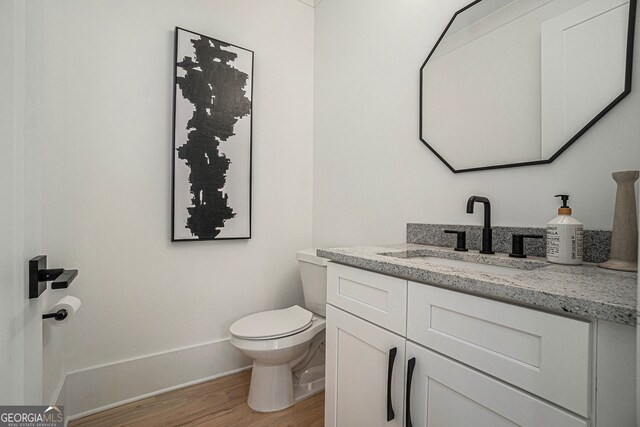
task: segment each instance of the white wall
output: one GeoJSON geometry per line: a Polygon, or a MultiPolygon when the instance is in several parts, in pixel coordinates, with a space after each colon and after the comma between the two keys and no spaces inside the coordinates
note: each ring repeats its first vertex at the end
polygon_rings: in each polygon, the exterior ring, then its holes
{"type": "MultiPolygon", "coordinates": [[[[42,55],[46,71],[29,84],[39,89],[38,99],[44,99],[42,136],[52,148],[44,170],[59,176],[58,232],[63,255],[59,261],[67,268],[79,268],[79,276],[68,291],[82,300],[83,308],[65,330],[66,371],[71,372],[226,339],[230,323],[249,313],[303,302],[294,251],[311,246],[312,192],[313,8],[296,0],[133,1],[39,0],[28,3],[27,23],[38,23],[37,35],[42,39],[42,53],[36,45],[30,53],[42,55]],[[170,167],[171,151],[173,32],[176,25],[254,50],[253,173],[252,240],[170,243],[170,167]]],[[[140,383],[154,372],[140,372],[140,383]]],[[[235,364],[247,362],[239,357],[235,364]]]]}
{"type": "Polygon", "coordinates": [[[574,215],[590,229],[610,229],[616,188],[610,174],[614,171],[640,168],[640,70],[636,43],[634,75],[635,90],[552,164],[512,169],[453,174],[418,139],[419,79],[420,66],[455,11],[467,4],[468,0],[443,1],[429,0],[379,1],[357,0],[324,0],[316,6],[315,23],[314,180],[313,239],[316,246],[331,246],[373,243],[395,243],[404,241],[406,222],[481,224],[481,212],[472,216],[465,213],[466,200],[471,195],[485,195],[492,201],[494,225],[544,226],[556,213],[557,201],[552,195],[560,193],[570,194],[574,215]]]}

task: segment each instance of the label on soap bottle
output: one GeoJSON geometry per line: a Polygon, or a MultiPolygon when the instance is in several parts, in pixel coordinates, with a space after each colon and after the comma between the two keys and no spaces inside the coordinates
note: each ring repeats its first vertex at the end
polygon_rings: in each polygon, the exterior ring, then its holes
{"type": "Polygon", "coordinates": [[[571,224],[560,224],[556,225],[547,225],[547,260],[553,263],[575,265],[581,264],[583,256],[583,226],[571,224]]]}

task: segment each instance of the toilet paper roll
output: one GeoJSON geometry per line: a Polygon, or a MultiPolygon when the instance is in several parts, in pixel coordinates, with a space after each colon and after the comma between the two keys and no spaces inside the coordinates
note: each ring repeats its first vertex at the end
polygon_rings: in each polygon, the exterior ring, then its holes
{"type": "Polygon", "coordinates": [[[53,312],[54,313],[62,309],[67,310],[67,317],[60,321],[54,320],[49,323],[53,326],[61,326],[73,319],[81,306],[81,300],[73,296],[67,295],[59,300],[51,309],[49,312],[53,312]]]}

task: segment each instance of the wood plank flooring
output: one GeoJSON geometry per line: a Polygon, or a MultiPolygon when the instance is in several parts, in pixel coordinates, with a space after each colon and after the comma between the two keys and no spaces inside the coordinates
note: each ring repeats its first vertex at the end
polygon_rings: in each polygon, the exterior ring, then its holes
{"type": "Polygon", "coordinates": [[[262,426],[322,427],[324,423],[324,393],[320,393],[287,409],[271,413],[262,413],[251,410],[246,403],[249,387],[251,371],[246,371],[203,383],[172,391],[118,407],[70,422],[69,427],[87,426],[98,427],[137,426],[144,427],[171,426],[209,426],[213,427],[240,426],[254,427],[262,426]]]}

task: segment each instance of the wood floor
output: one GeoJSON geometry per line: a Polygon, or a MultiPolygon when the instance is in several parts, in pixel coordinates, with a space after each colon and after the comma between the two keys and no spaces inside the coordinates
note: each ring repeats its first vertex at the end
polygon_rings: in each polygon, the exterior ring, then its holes
{"type": "Polygon", "coordinates": [[[324,423],[324,392],[316,395],[288,409],[271,413],[262,413],[254,411],[247,406],[246,399],[248,394],[251,371],[246,371],[169,392],[98,413],[69,423],[69,427],[86,426],[96,426],[105,427],[128,426],[154,427],[163,426],[266,426],[322,427],[324,423]]]}

